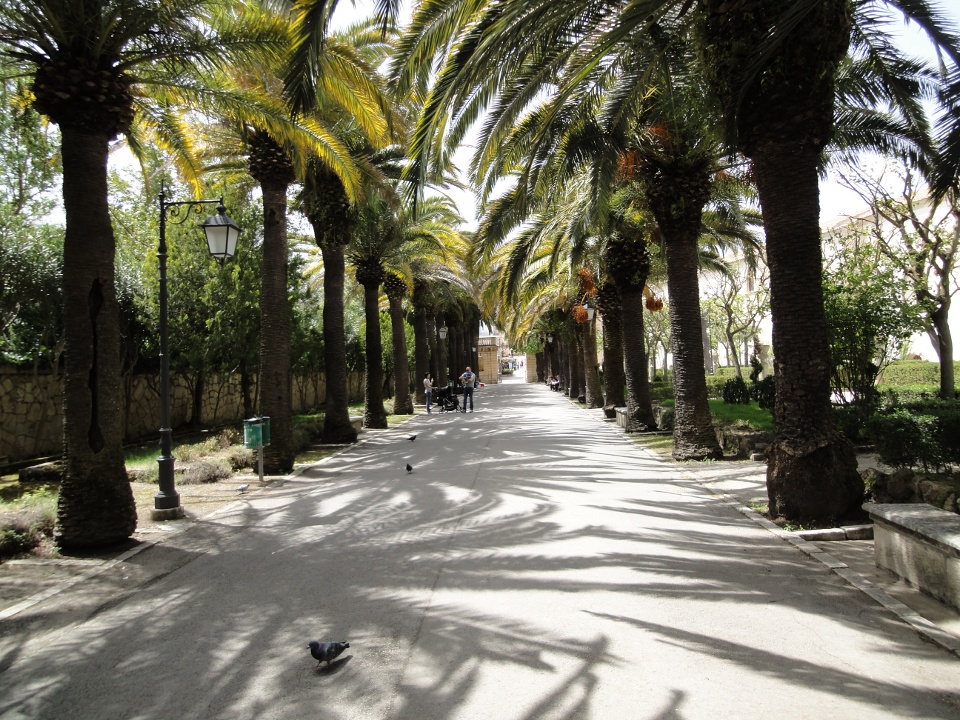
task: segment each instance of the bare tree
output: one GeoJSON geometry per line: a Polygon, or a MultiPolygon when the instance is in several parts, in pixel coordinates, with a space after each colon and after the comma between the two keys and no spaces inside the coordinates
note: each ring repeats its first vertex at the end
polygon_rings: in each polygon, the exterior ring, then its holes
{"type": "Polygon", "coordinates": [[[877,175],[859,169],[850,169],[840,174],[841,182],[864,200],[869,207],[863,214],[850,217],[851,222],[861,227],[878,241],[881,252],[893,262],[909,283],[922,312],[924,328],[938,356],[940,368],[940,397],[952,398],[955,391],[952,336],[949,324],[949,312],[953,296],[956,292],[953,282],[960,242],[960,200],[955,191],[950,191],[939,200],[933,198],[926,185],[916,172],[903,163],[891,162],[877,175]]]}

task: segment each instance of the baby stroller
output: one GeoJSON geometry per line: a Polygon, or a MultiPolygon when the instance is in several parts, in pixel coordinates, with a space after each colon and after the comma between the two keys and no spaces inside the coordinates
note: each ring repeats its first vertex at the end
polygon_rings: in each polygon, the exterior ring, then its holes
{"type": "Polygon", "coordinates": [[[459,398],[456,389],[452,383],[444,387],[439,388],[436,393],[436,403],[440,412],[456,412],[460,411],[460,407],[459,398]]]}

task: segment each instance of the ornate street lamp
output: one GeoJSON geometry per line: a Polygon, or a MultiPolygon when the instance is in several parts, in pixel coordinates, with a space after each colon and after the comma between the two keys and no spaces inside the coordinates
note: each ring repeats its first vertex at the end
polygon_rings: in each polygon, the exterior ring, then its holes
{"type": "Polygon", "coordinates": [[[167,250],[165,233],[168,215],[174,224],[183,224],[193,213],[200,214],[204,205],[217,204],[217,214],[209,217],[201,224],[205,232],[210,254],[222,264],[234,255],[240,228],[226,215],[222,197],[217,200],[199,200],[168,202],[162,188],[159,197],[160,212],[158,257],[159,262],[160,360],[160,386],[161,414],[159,470],[159,490],[155,497],[155,504],[151,515],[154,520],[172,519],[183,517],[184,513],[174,482],[174,459],[172,455],[172,432],[170,416],[170,393],[166,270],[167,250]]]}
{"type": "Polygon", "coordinates": [[[446,327],[444,326],[440,326],[442,327],[438,328],[438,333],[441,340],[445,340],[447,336],[448,331],[446,327]]]}

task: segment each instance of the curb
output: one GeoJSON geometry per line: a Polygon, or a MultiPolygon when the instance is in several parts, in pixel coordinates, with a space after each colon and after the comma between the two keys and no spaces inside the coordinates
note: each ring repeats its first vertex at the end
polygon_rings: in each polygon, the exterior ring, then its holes
{"type": "Polygon", "coordinates": [[[777,525],[741,503],[734,497],[710,487],[696,475],[688,472],[683,472],[684,476],[694,481],[718,499],[811,558],[818,561],[853,587],[866,595],[891,612],[915,631],[920,637],[933,643],[960,659],[960,639],[946,632],[860,575],[843,562],[835,558],[798,534],[785,531],[777,525]]]}

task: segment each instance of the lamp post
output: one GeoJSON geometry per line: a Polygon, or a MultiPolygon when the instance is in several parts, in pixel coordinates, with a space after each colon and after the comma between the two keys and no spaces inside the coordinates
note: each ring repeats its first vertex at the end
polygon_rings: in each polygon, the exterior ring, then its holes
{"type": "Polygon", "coordinates": [[[234,255],[240,228],[226,215],[222,196],[219,200],[168,201],[162,187],[159,196],[159,207],[160,211],[158,256],[159,264],[160,356],[160,386],[161,414],[159,470],[159,490],[156,495],[152,518],[156,520],[181,518],[184,514],[174,482],[174,459],[172,455],[172,432],[170,416],[170,390],[168,340],[168,325],[166,271],[167,249],[165,238],[168,215],[174,224],[184,224],[193,212],[199,215],[204,205],[217,204],[217,214],[208,217],[201,225],[206,235],[209,253],[222,264],[234,255]]]}

